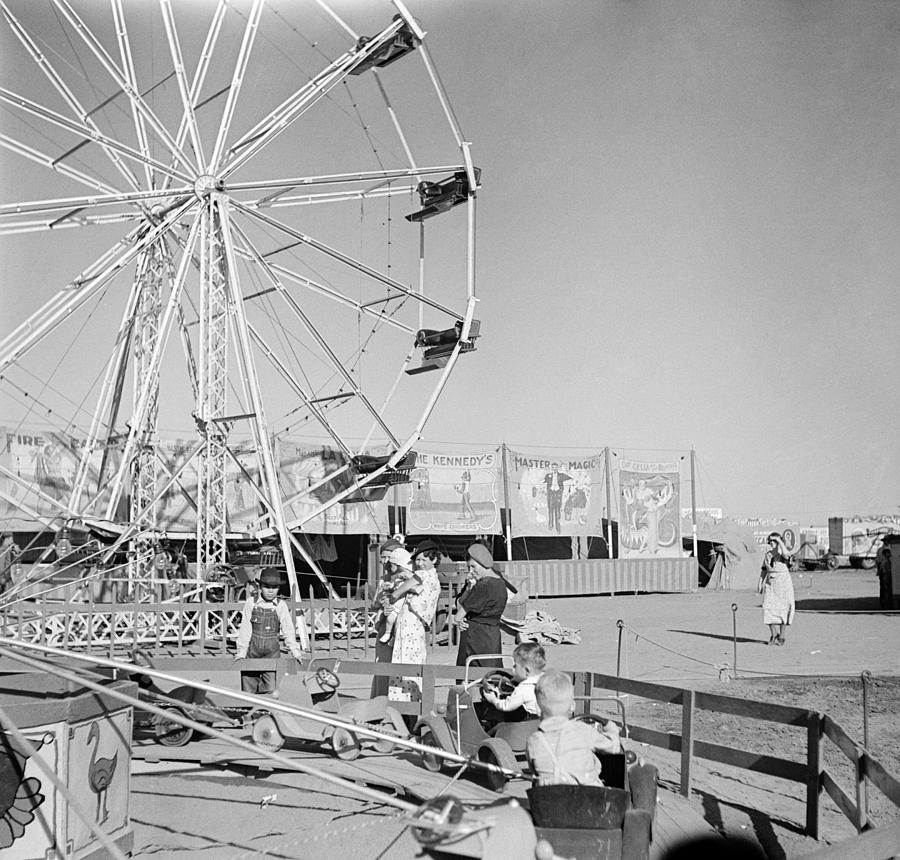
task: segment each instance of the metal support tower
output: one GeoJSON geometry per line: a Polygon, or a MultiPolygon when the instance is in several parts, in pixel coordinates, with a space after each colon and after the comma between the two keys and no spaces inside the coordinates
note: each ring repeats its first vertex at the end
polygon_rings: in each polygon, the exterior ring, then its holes
{"type": "Polygon", "coordinates": [[[228,322],[227,266],[220,219],[211,195],[205,199],[201,232],[199,378],[198,399],[195,417],[199,430],[205,441],[205,447],[198,461],[198,489],[197,552],[198,572],[201,577],[215,564],[226,561],[226,426],[220,420],[226,415],[227,395],[228,322]]]}
{"type": "Polygon", "coordinates": [[[130,504],[130,518],[137,528],[137,535],[130,545],[129,577],[135,598],[139,600],[152,600],[153,590],[147,581],[154,576],[152,532],[157,528],[157,509],[152,503],[157,491],[157,464],[159,373],[153,371],[151,359],[159,337],[163,295],[171,287],[172,275],[171,258],[164,240],[160,239],[147,248],[140,258],[137,271],[140,294],[135,316],[133,340],[134,357],[133,368],[135,408],[141,391],[145,386],[150,389],[150,396],[132,465],[130,504]]]}

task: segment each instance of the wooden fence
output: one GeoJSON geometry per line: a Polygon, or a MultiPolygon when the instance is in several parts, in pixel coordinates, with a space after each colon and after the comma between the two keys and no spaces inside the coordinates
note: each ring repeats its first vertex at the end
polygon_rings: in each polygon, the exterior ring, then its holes
{"type": "MultiPolygon", "coordinates": [[[[0,634],[32,643],[112,655],[137,647],[153,650],[164,650],[170,654],[226,653],[237,634],[244,605],[227,586],[206,583],[193,586],[187,597],[151,602],[118,601],[116,587],[107,589],[108,600],[95,603],[89,591],[84,600],[59,600],[45,595],[0,605],[0,634]]],[[[343,597],[315,598],[312,588],[299,608],[309,632],[313,656],[343,654],[366,659],[374,648],[375,625],[378,613],[368,596],[368,586],[363,586],[361,598],[353,597],[349,584],[343,597]]],[[[455,648],[457,639],[452,609],[460,583],[452,582],[442,586],[436,617],[429,634],[429,645],[439,650],[455,648]]]]}

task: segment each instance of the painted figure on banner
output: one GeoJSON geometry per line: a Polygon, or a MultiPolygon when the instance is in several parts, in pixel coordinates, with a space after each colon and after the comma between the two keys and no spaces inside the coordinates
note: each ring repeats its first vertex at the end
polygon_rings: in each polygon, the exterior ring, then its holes
{"type": "Polygon", "coordinates": [[[451,533],[469,534],[500,533],[500,520],[497,487],[499,483],[497,451],[489,451],[481,453],[457,454],[439,454],[419,451],[417,465],[411,475],[410,494],[407,512],[407,529],[410,534],[451,533]]]}
{"type": "Polygon", "coordinates": [[[679,491],[679,465],[677,461],[672,463],[643,463],[631,461],[621,461],[619,477],[621,499],[620,512],[620,557],[663,556],[677,557],[682,554],[680,543],[679,491]]]}
{"type": "Polygon", "coordinates": [[[460,519],[464,521],[473,521],[478,519],[471,504],[471,472],[467,470],[462,473],[459,483],[453,488],[461,495],[461,508],[460,519]]]}
{"type": "MultiPolygon", "coordinates": [[[[283,438],[278,444],[279,478],[286,501],[285,509],[288,520],[303,520],[303,530],[325,534],[350,534],[383,533],[387,531],[387,503],[385,499],[366,502],[359,501],[332,505],[323,512],[320,508],[340,493],[354,486],[352,474],[347,468],[346,458],[341,450],[324,445],[299,445],[283,438]]],[[[386,449],[374,448],[365,452],[376,457],[389,453],[386,449]]]]}
{"type": "Polygon", "coordinates": [[[546,494],[548,522],[548,529],[561,533],[561,525],[560,520],[562,509],[562,497],[565,484],[573,480],[571,476],[559,470],[558,463],[553,463],[549,472],[543,478],[546,494]]]}
{"type": "Polygon", "coordinates": [[[583,536],[603,534],[599,508],[592,508],[593,488],[602,484],[602,457],[597,455],[575,455],[563,458],[537,457],[511,452],[509,482],[516,490],[510,493],[512,513],[512,530],[514,536],[533,536],[552,535],[583,536]]]}

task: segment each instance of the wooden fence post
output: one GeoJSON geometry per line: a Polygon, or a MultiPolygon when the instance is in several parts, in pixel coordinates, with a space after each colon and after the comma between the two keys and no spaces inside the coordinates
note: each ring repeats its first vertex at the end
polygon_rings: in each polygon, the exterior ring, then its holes
{"type": "Polygon", "coordinates": [[[818,712],[810,711],[807,718],[807,792],[806,815],[806,835],[815,839],[819,839],[820,809],[820,799],[822,787],[821,773],[822,761],[822,749],[823,739],[821,727],[821,717],[818,712]]]}
{"type": "Polygon", "coordinates": [[[310,657],[313,658],[315,651],[316,616],[314,592],[312,585],[308,588],[308,601],[310,617],[309,627],[310,649],[310,657]]]}
{"type": "Polygon", "coordinates": [[[435,689],[436,683],[435,674],[433,666],[425,664],[422,669],[422,695],[420,716],[424,716],[433,712],[435,705],[435,689]]]}
{"type": "Polygon", "coordinates": [[[689,799],[692,786],[692,776],[691,771],[693,752],[693,722],[695,703],[695,692],[691,688],[683,691],[681,698],[682,706],[681,760],[681,776],[680,793],[689,799]]]}

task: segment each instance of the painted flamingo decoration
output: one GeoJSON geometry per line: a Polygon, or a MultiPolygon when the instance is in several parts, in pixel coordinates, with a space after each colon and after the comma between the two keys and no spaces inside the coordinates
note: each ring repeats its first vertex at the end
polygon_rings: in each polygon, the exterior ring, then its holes
{"type": "Polygon", "coordinates": [[[88,736],[88,744],[94,741],[94,747],[92,751],[88,772],[89,783],[92,790],[97,796],[97,815],[100,824],[105,823],[109,817],[106,803],[107,791],[111,783],[116,770],[118,755],[118,749],[112,758],[97,758],[99,747],[99,731],[98,724],[95,720],[91,725],[88,736]],[[99,816],[102,809],[102,818],[99,816]]]}

